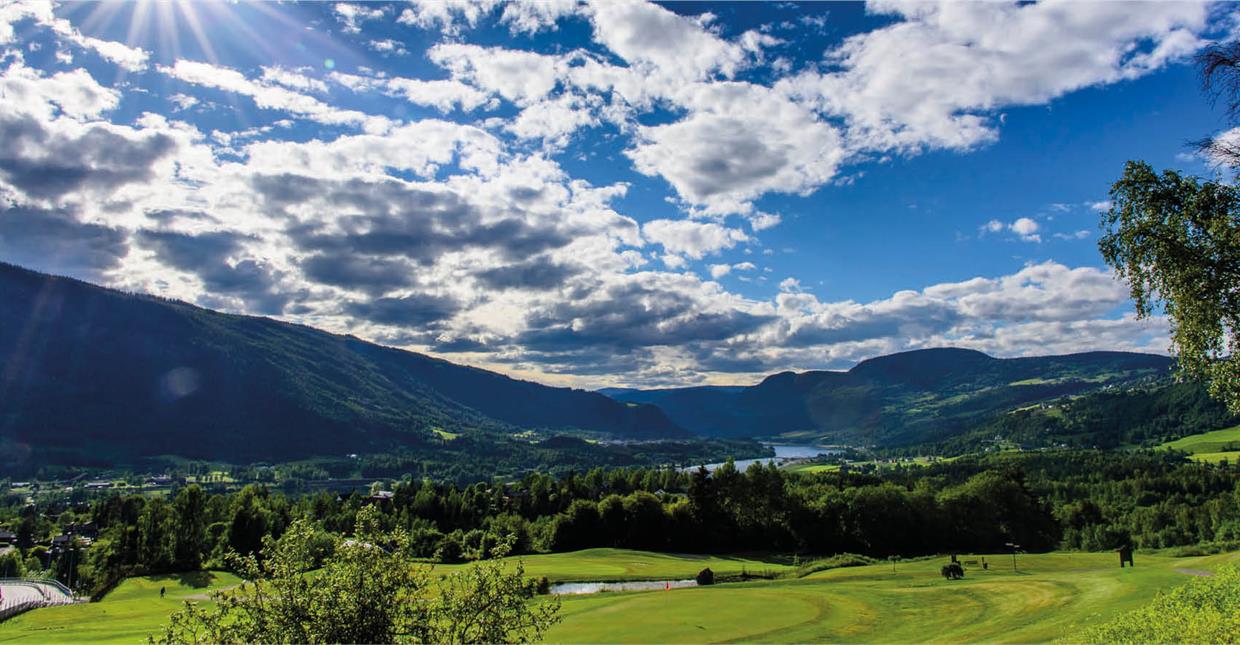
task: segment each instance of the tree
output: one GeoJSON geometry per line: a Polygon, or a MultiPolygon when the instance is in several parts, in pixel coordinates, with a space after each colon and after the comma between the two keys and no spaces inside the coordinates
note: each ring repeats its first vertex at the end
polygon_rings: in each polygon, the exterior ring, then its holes
{"type": "MultiPolygon", "coordinates": [[[[1171,323],[1173,349],[1178,358],[1181,376],[1208,381],[1211,395],[1226,403],[1231,412],[1240,413],[1240,363],[1235,355],[1240,349],[1240,218],[1236,188],[1226,182],[1199,181],[1168,170],[1159,175],[1143,162],[1128,162],[1122,178],[1111,188],[1112,207],[1102,220],[1109,233],[1099,241],[1104,258],[1128,282],[1140,317],[1146,317],[1161,307],[1165,310],[1171,323]]],[[[1206,49],[1198,58],[1204,89],[1213,103],[1222,100],[1229,125],[1240,123],[1240,41],[1231,40],[1206,49]]],[[[1240,128],[1234,128],[1198,142],[1199,150],[1214,166],[1240,172],[1240,128]]]]}
{"type": "Polygon", "coordinates": [[[153,498],[143,509],[138,522],[139,542],[138,562],[143,565],[150,571],[167,571],[172,564],[174,532],[172,510],[167,502],[160,498],[153,498]]]}
{"type": "MultiPolygon", "coordinates": [[[[235,589],[213,593],[214,607],[206,609],[191,601],[171,617],[169,625],[149,640],[156,643],[207,643],[230,642],[267,643],[507,643],[537,640],[557,618],[558,600],[531,604],[535,586],[525,579],[521,563],[510,571],[496,559],[471,566],[436,583],[431,580],[430,570],[409,560],[405,532],[379,533],[378,510],[368,506],[358,512],[357,529],[352,539],[340,541],[333,552],[313,574],[315,542],[323,535],[307,520],[295,520],[279,540],[265,536],[261,561],[255,555],[233,556],[233,564],[245,581],[235,589]]],[[[494,555],[505,553],[503,544],[494,555]]]]}
{"type": "Polygon", "coordinates": [[[1103,217],[1103,227],[1108,231],[1099,244],[1103,257],[1129,285],[1138,316],[1146,317],[1164,309],[1170,321],[1172,342],[1182,376],[1209,381],[1210,394],[1226,403],[1231,411],[1240,413],[1240,344],[1240,194],[1232,185],[1186,177],[1169,170],[1159,175],[1145,162],[1128,162],[1122,177],[1111,187],[1112,208],[1103,217]]]}
{"type": "MultiPolygon", "coordinates": [[[[1229,123],[1235,125],[1240,119],[1240,41],[1233,40],[1206,49],[1198,57],[1203,79],[1203,89],[1215,104],[1221,99],[1225,102],[1224,108],[1229,123]]],[[[1199,150],[1213,163],[1235,169],[1240,168],[1240,138],[1233,129],[1220,135],[1209,137],[1198,142],[1199,150]]]]}
{"type": "Polygon", "coordinates": [[[202,556],[206,548],[206,495],[197,484],[192,484],[179,491],[174,503],[176,528],[175,541],[175,562],[177,567],[186,570],[195,570],[201,567],[202,556]]]}
{"type": "Polygon", "coordinates": [[[548,628],[558,621],[559,599],[530,603],[540,583],[525,580],[523,563],[519,559],[511,571],[507,571],[501,557],[509,551],[511,539],[503,541],[492,552],[492,559],[477,563],[443,579],[429,605],[429,619],[423,630],[413,633],[418,642],[452,645],[475,643],[521,643],[539,640],[548,628]]]}
{"type": "Polygon", "coordinates": [[[205,609],[188,601],[183,609],[171,616],[169,625],[151,640],[162,643],[196,643],[241,642],[262,643],[391,642],[420,622],[421,605],[413,600],[424,585],[424,573],[394,560],[386,551],[359,539],[341,544],[335,554],[315,576],[305,575],[312,566],[311,544],[316,530],[307,521],[299,520],[278,540],[265,536],[261,562],[253,555],[233,556],[233,565],[246,581],[233,591],[213,593],[215,608],[205,609]]]}
{"type": "Polygon", "coordinates": [[[12,578],[24,576],[25,571],[25,565],[22,559],[20,551],[15,549],[11,549],[0,555],[0,577],[12,578]]]}
{"type": "Polygon", "coordinates": [[[235,497],[233,515],[228,534],[228,542],[233,550],[243,555],[249,555],[259,550],[270,529],[271,513],[263,503],[264,491],[255,485],[248,485],[235,497]]]}

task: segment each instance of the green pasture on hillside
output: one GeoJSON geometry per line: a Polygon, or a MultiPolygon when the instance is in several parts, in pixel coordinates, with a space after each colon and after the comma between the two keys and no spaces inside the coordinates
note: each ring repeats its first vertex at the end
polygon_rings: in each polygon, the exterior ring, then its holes
{"type": "Polygon", "coordinates": [[[1226,459],[1233,463],[1240,459],[1240,425],[1229,428],[1187,436],[1161,445],[1160,447],[1189,452],[1194,460],[1213,463],[1226,459]]]}
{"type": "MultiPolygon", "coordinates": [[[[867,467],[873,467],[879,470],[889,470],[897,467],[926,466],[941,463],[946,463],[956,460],[959,456],[947,457],[935,457],[919,456],[908,458],[900,458],[892,460],[878,460],[850,462],[849,466],[854,468],[867,467]]],[[[835,472],[840,470],[840,464],[796,463],[785,468],[789,472],[810,474],[814,473],[835,472]]]]}

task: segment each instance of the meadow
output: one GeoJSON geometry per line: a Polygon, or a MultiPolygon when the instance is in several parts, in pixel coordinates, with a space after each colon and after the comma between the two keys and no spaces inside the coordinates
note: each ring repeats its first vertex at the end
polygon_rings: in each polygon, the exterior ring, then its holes
{"type": "Polygon", "coordinates": [[[1226,459],[1230,462],[1235,463],[1240,459],[1240,425],[1229,428],[1187,436],[1164,444],[1159,447],[1189,452],[1194,460],[1213,463],[1226,459]]]}
{"type": "MultiPolygon", "coordinates": [[[[722,574],[769,570],[787,575],[780,579],[675,590],[563,597],[562,620],[547,636],[548,642],[724,642],[740,640],[759,642],[1046,642],[1072,634],[1151,600],[1157,591],[1175,586],[1229,561],[1240,561],[1240,553],[1184,558],[1138,553],[1135,568],[1120,569],[1114,553],[1055,553],[1018,556],[1018,570],[1013,573],[1010,555],[988,555],[989,570],[969,565],[964,580],[948,582],[938,575],[940,559],[919,560],[826,570],[795,579],[791,565],[757,559],[650,553],[617,549],[592,549],[578,552],[524,557],[527,574],[557,580],[630,580],[690,577],[705,565],[722,574]]],[[[236,585],[236,577],[215,572],[127,579],[100,602],[36,610],[0,624],[0,642],[140,642],[186,600],[205,600],[211,591],[236,585]]],[[[447,572],[457,567],[439,566],[436,571],[447,572]]],[[[966,562],[980,557],[964,556],[966,562]]]]}

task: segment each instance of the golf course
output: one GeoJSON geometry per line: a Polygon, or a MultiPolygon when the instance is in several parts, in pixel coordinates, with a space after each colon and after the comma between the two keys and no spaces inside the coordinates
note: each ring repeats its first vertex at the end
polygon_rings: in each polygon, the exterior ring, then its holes
{"type": "Polygon", "coordinates": [[[127,579],[110,592],[102,601],[38,609],[21,614],[0,624],[0,640],[32,642],[75,642],[140,643],[186,601],[205,601],[212,591],[231,587],[239,583],[239,579],[226,572],[194,572],[180,575],[168,575],[127,579]],[[167,591],[161,598],[161,588],[167,591]]]}
{"type": "Polygon", "coordinates": [[[886,564],[828,570],[799,579],[755,582],[657,592],[568,597],[563,599],[563,621],[547,635],[550,642],[849,642],[1041,642],[1053,641],[1150,601],[1158,590],[1169,588],[1227,562],[1240,560],[1240,553],[1190,558],[1138,554],[1136,568],[1119,569],[1116,554],[1055,553],[1019,556],[1015,573],[1010,556],[991,555],[989,570],[966,566],[965,579],[948,582],[938,575],[939,559],[886,564]]]}
{"type": "MultiPolygon", "coordinates": [[[[1078,553],[1020,554],[1014,571],[1011,555],[988,554],[989,569],[980,568],[980,556],[961,556],[966,572],[964,580],[946,581],[938,574],[943,559],[927,559],[825,570],[797,578],[793,566],[749,558],[664,554],[616,549],[590,549],[585,551],[523,557],[527,575],[563,581],[682,579],[708,566],[718,574],[765,572],[783,575],[775,579],[664,591],[562,596],[561,620],[546,636],[549,643],[625,642],[1047,642],[1059,639],[1150,601],[1156,593],[1210,572],[1223,564],[1240,561],[1240,553],[1190,557],[1137,553],[1135,568],[1120,568],[1114,553],[1078,553]]],[[[236,577],[219,572],[127,579],[100,602],[35,610],[0,624],[1,642],[140,642],[186,600],[205,601],[211,591],[237,585],[236,577]]],[[[435,570],[446,573],[457,567],[439,566],[435,570]]]]}
{"type": "MultiPolygon", "coordinates": [[[[790,573],[796,568],[785,562],[770,561],[755,557],[737,557],[710,555],[671,554],[612,548],[595,548],[571,552],[521,556],[526,575],[533,577],[546,577],[552,582],[639,581],[693,578],[701,569],[710,568],[718,576],[734,576],[746,573],[768,577],[790,573]]],[[[453,572],[469,565],[441,565],[435,565],[435,571],[444,574],[453,572]]]]}

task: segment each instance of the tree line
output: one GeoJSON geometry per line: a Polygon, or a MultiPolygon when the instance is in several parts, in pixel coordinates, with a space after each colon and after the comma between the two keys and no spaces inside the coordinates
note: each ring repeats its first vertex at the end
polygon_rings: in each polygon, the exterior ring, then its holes
{"type": "Polygon", "coordinates": [[[254,484],[234,493],[211,494],[192,484],[168,497],[113,495],[87,503],[63,501],[33,507],[10,500],[0,511],[0,525],[17,527],[19,548],[0,558],[0,573],[17,575],[46,567],[63,581],[96,593],[125,576],[228,566],[229,556],[258,554],[265,539],[278,538],[296,521],[308,522],[316,552],[329,555],[334,540],[357,532],[359,512],[373,508],[379,529],[404,535],[410,557],[439,562],[479,560],[502,542],[515,554],[608,547],[695,552],[757,551],[819,555],[853,553],[876,556],[1005,551],[1010,542],[1032,551],[1058,549],[1105,550],[1128,544],[1142,549],[1240,541],[1240,467],[1197,464],[1170,452],[1108,452],[1077,450],[975,455],[925,466],[898,467],[880,472],[847,471],[799,475],[758,463],[741,472],[730,463],[714,471],[631,468],[572,473],[559,477],[536,473],[508,483],[485,482],[468,485],[407,479],[345,494],[325,492],[293,496],[254,484]],[[89,547],[76,538],[54,555],[38,543],[71,527],[89,526],[94,538],[89,547]]]}

